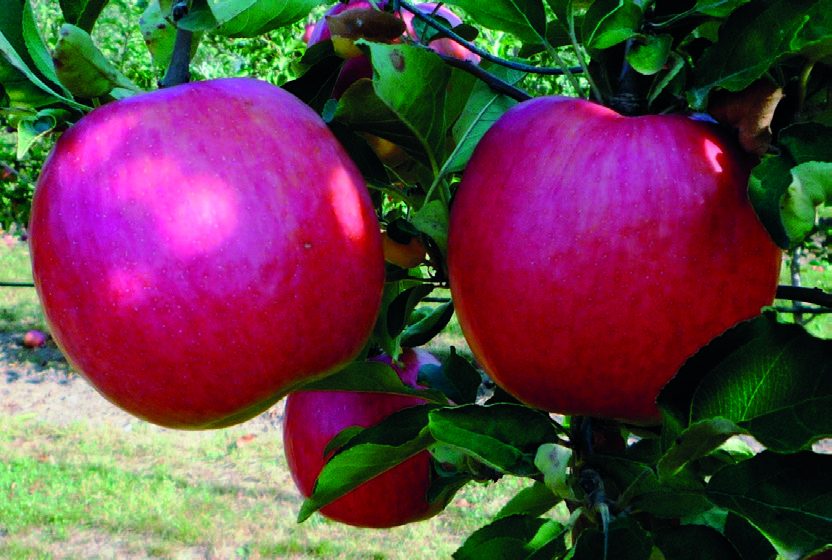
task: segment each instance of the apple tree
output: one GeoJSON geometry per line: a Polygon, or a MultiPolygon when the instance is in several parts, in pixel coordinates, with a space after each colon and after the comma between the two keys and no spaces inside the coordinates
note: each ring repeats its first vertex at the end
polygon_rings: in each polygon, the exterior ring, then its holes
{"type": "Polygon", "coordinates": [[[286,396],[293,414],[284,429],[291,469],[306,498],[297,516],[300,522],[345,500],[369,522],[338,513],[341,522],[384,527],[438,515],[460,488],[513,476],[528,482],[491,521],[462,542],[454,558],[801,559],[832,547],[832,458],[819,442],[832,436],[832,341],[817,319],[830,311],[828,248],[832,191],[832,0],[463,0],[414,5],[405,0],[355,1],[330,6],[317,0],[151,0],[139,20],[153,62],[139,77],[103,54],[91,36],[107,0],[62,0],[60,26],[37,20],[31,0],[0,0],[0,112],[17,133],[19,158],[45,139],[59,138],[38,179],[30,226],[36,283],[57,342],[78,369],[105,397],[153,422],[192,430],[243,421],[286,396]],[[253,78],[203,79],[191,61],[215,37],[254,38],[307,21],[305,47],[249,52],[253,78]],[[785,251],[794,266],[811,254],[820,288],[779,284],[785,251]],[[114,340],[107,357],[85,347],[84,329],[93,324],[114,340]],[[440,335],[456,318],[471,350],[441,347],[440,335]],[[379,497],[418,509],[379,516],[379,497]],[[142,246],[152,237],[164,258],[158,268],[142,246]],[[412,349],[422,347],[444,357],[411,363],[412,349]],[[187,341],[172,359],[161,340],[187,341]],[[296,443],[326,433],[311,452],[296,443]],[[275,79],[272,70],[292,65],[292,77],[275,79]],[[138,294],[154,294],[148,305],[136,303],[138,294]],[[178,229],[165,232],[180,211],[178,229]],[[248,341],[223,328],[252,334],[248,341]]]}

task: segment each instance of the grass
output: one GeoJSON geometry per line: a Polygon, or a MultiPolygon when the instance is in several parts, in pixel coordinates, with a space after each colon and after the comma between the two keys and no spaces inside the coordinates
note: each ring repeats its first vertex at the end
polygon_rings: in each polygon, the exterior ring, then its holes
{"type": "MultiPolygon", "coordinates": [[[[35,290],[29,287],[6,287],[0,286],[0,332],[19,332],[33,329],[46,330],[46,325],[35,290]]],[[[19,236],[0,231],[0,282],[32,282],[32,275],[27,244],[20,240],[19,236]]]]}
{"type": "Polygon", "coordinates": [[[0,558],[82,558],[135,556],[161,558],[213,557],[278,558],[448,558],[465,536],[486,522],[524,483],[510,478],[491,486],[467,485],[443,514],[427,522],[384,531],[360,530],[332,523],[317,515],[299,526],[294,520],[301,502],[285,466],[279,430],[270,430],[249,439],[246,425],[215,432],[176,432],[136,422],[128,435],[122,427],[81,422],[62,427],[40,423],[32,417],[0,417],[0,447],[7,450],[0,471],[0,558]]]}

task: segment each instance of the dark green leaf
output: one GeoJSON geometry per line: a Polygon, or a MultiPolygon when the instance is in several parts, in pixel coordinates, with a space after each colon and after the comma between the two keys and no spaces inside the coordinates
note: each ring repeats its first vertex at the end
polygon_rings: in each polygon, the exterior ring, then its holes
{"type": "Polygon", "coordinates": [[[541,0],[493,0],[485,3],[479,0],[452,0],[447,3],[457,5],[476,21],[482,25],[489,28],[512,33],[525,43],[540,43],[546,34],[546,21],[544,7],[541,0]]]}
{"type": "Polygon", "coordinates": [[[312,496],[305,500],[298,515],[298,523],[308,519],[314,512],[360,485],[422,451],[426,450],[434,441],[426,427],[428,414],[436,405],[422,405],[401,410],[392,414],[375,426],[365,429],[350,439],[346,448],[334,455],[324,467],[317,480],[312,496]]]}
{"type": "Polygon", "coordinates": [[[401,339],[401,343],[402,347],[417,347],[425,344],[431,340],[445,328],[453,315],[454,311],[452,302],[447,302],[434,308],[425,316],[417,322],[407,327],[402,334],[401,339]]]}
{"type": "Polygon", "coordinates": [[[541,482],[535,482],[530,486],[526,487],[512,497],[506,505],[494,517],[499,518],[517,514],[522,514],[536,517],[542,515],[550,510],[562,501],[561,497],[555,495],[546,485],[541,482]]]}
{"type": "Polygon", "coordinates": [[[447,256],[447,238],[448,232],[449,214],[448,201],[441,199],[433,199],[426,203],[417,211],[413,214],[411,222],[418,229],[429,236],[435,241],[443,256],[447,256]]]}
{"type": "Polygon", "coordinates": [[[33,144],[56,128],[60,124],[65,124],[66,120],[69,115],[68,111],[57,109],[42,109],[35,116],[23,118],[19,121],[17,129],[17,157],[19,160],[23,158],[33,144]]]}
{"type": "Polygon", "coordinates": [[[777,552],[767,538],[744,518],[734,513],[728,512],[721,528],[722,532],[739,553],[743,560],[771,560],[775,558],[777,552]]]}
{"type": "Polygon", "coordinates": [[[691,404],[691,422],[723,417],[747,430],[760,442],[771,449],[784,452],[792,452],[807,448],[818,439],[832,434],[832,342],[815,338],[799,326],[782,324],[763,316],[767,328],[765,332],[729,355],[699,384],[691,404]]]}
{"type": "Polygon", "coordinates": [[[698,13],[715,17],[726,18],[735,10],[740,6],[751,0],[698,0],[693,10],[698,13]]]}
{"type": "Polygon", "coordinates": [[[394,338],[401,334],[411,314],[421,300],[433,291],[433,287],[429,284],[420,284],[403,291],[396,296],[387,308],[387,326],[390,336],[394,338]]]}
{"type": "Polygon", "coordinates": [[[482,379],[477,370],[464,358],[457,354],[455,348],[451,345],[449,356],[443,361],[441,366],[429,364],[422,367],[419,372],[419,383],[433,388],[440,391],[456,404],[466,404],[475,402],[482,379]]]}
{"type": "Polygon", "coordinates": [[[765,451],[753,458],[718,472],[712,477],[707,486],[707,495],[712,502],[745,518],[767,537],[782,556],[796,558],[832,542],[832,480],[829,475],[832,470],[832,456],[807,452],[785,455],[765,451]]]}
{"type": "Polygon", "coordinates": [[[585,464],[601,474],[607,485],[605,489],[608,495],[615,497],[618,508],[630,507],[635,511],[644,511],[660,518],[678,518],[698,514],[714,507],[704,495],[704,485],[689,469],[685,469],[660,482],[650,465],[618,457],[597,455],[587,460],[585,464]]]}
{"type": "Polygon", "coordinates": [[[715,450],[731,437],[743,432],[735,423],[721,418],[711,418],[693,424],[680,435],[669,450],[658,463],[658,473],[660,480],[664,480],[675,475],[689,462],[707,455],[715,450]]]}
{"type": "Polygon", "coordinates": [[[662,431],[662,447],[666,452],[674,443],[676,439],[690,424],[691,405],[697,388],[710,373],[715,368],[735,351],[756,338],[768,332],[770,323],[773,319],[759,317],[751,320],[742,322],[717,337],[686,361],[675,376],[664,386],[657,399],[657,403],[663,414],[665,420],[662,431]]]}
{"type": "Polygon", "coordinates": [[[387,364],[376,361],[358,361],[350,364],[341,370],[321,379],[306,384],[296,390],[309,391],[340,391],[377,392],[410,396],[415,396],[443,404],[448,402],[440,392],[410,387],[404,384],[394,370],[387,364]]]}
{"type": "Polygon", "coordinates": [[[694,88],[691,93],[691,101],[695,108],[703,108],[708,94],[713,87],[722,87],[732,91],[740,91],[762,76],[780,57],[800,49],[805,43],[795,41],[806,32],[816,39],[817,33],[803,31],[813,14],[824,14],[826,18],[832,10],[832,0],[759,0],[747,4],[734,11],[720,29],[718,42],[708,48],[697,63],[694,73],[694,88]]]}
{"type": "Polygon", "coordinates": [[[643,13],[641,7],[631,0],[595,0],[587,11],[583,24],[582,35],[586,39],[585,44],[588,48],[599,50],[606,49],[637,36],[641,28],[643,20],[643,13]]]}
{"type": "Polygon", "coordinates": [[[718,531],[710,527],[699,525],[686,525],[677,527],[665,528],[655,532],[653,536],[656,546],[662,551],[665,560],[742,560],[737,551],[728,539],[718,531]]]}
{"type": "Polygon", "coordinates": [[[583,531],[575,544],[571,560],[598,560],[605,557],[605,549],[609,551],[608,558],[614,558],[618,560],[648,560],[651,554],[653,543],[648,533],[634,520],[628,517],[620,517],[613,520],[609,525],[609,532],[608,541],[605,541],[604,533],[600,530],[593,528],[583,531]]]}
{"type": "Polygon", "coordinates": [[[559,523],[527,515],[511,515],[500,518],[471,534],[465,542],[453,555],[454,560],[486,560],[521,559],[526,558],[540,548],[554,541],[560,541],[559,549],[564,549],[563,538],[565,531],[559,523]]]}
{"type": "Polygon", "coordinates": [[[502,472],[525,476],[535,474],[534,458],[538,447],[544,443],[552,443],[558,440],[557,430],[547,415],[522,406],[506,404],[497,404],[488,406],[468,405],[438,410],[431,414],[429,427],[434,438],[438,441],[463,449],[484,463],[502,472]]]}
{"type": "MultiPolygon", "coordinates": [[[[61,88],[37,70],[38,66],[29,53],[28,43],[35,46],[38,40],[32,35],[36,30],[28,2],[17,0],[0,0],[0,76],[0,83],[12,106],[20,108],[37,108],[57,102],[63,102],[70,106],[86,110],[91,109],[77,103],[65,94],[61,88]]],[[[38,50],[35,55],[40,59],[44,54],[38,50]]]]}
{"type": "Polygon", "coordinates": [[[780,202],[788,190],[791,180],[790,170],[793,166],[791,159],[787,154],[775,156],[766,156],[761,163],[753,169],[749,181],[749,198],[756,212],[772,239],[780,247],[787,250],[791,245],[791,241],[782,220],[780,202]]]}
{"type": "Polygon", "coordinates": [[[303,101],[318,113],[322,113],[327,102],[331,100],[334,87],[336,83],[344,61],[334,54],[331,41],[321,41],[308,49],[303,59],[304,65],[308,64],[307,70],[297,79],[285,83],[282,87],[303,101]],[[307,58],[310,54],[315,55],[307,58]]]}

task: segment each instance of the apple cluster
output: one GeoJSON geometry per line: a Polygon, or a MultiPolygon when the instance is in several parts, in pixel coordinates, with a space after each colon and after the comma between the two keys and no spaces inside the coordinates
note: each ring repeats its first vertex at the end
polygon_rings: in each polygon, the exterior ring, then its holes
{"type": "MultiPolygon", "coordinates": [[[[383,234],[364,177],[318,114],[285,90],[255,79],[230,78],[181,85],[120,100],[94,110],[63,134],[45,164],[33,199],[30,238],[34,279],[53,337],[77,371],[110,401],[148,422],[179,429],[221,428],[253,418],[287,395],[284,438],[287,460],[301,494],[310,496],[332,438],[348,426],[370,427],[394,411],[424,402],[419,398],[376,393],[302,391],[303,384],[331,375],[357,358],[368,344],[381,309],[386,257],[407,269],[425,262],[425,246],[396,244],[383,234]]],[[[626,117],[590,101],[547,97],[522,103],[505,113],[481,139],[464,173],[451,208],[447,267],[451,292],[463,333],[480,366],[505,390],[529,406],[551,412],[619,419],[643,425],[661,421],[655,398],[685,360],[715,336],[773,302],[781,257],[751,208],[744,191],[754,159],[717,125],[681,115],[626,117]]],[[[430,517],[441,508],[425,499],[433,474],[430,455],[422,452],[322,509],[323,514],[348,524],[385,528],[430,517]]],[[[357,10],[378,9],[365,1],[337,5],[312,29],[308,42],[369,36],[367,30],[333,33],[333,18],[357,10]]],[[[380,356],[412,388],[422,366],[439,362],[427,352],[405,348],[398,357],[380,356]]],[[[360,51],[345,62],[333,96],[337,99],[355,80],[373,77],[369,62],[360,51]]],[[[427,46],[440,53],[476,62],[476,56],[442,37],[427,46]]],[[[382,35],[419,42],[411,17],[402,13],[398,35],[383,24],[382,35]]],[[[420,8],[458,26],[461,20],[445,7],[425,3],[420,8]]]]}

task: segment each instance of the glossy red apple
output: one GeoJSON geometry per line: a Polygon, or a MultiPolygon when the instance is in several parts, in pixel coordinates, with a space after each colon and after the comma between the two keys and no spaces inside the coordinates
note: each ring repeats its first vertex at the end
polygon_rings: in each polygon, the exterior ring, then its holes
{"type": "MultiPolygon", "coordinates": [[[[376,424],[393,412],[426,402],[418,398],[379,393],[301,391],[290,394],[286,401],[284,420],[284,447],[289,468],[299,490],[304,497],[310,497],[317,478],[325,463],[324,450],[332,438],[344,429],[351,426],[369,427],[376,424]]],[[[429,518],[441,510],[441,503],[427,503],[426,495],[431,479],[430,453],[424,451],[363,484],[320,510],[324,516],[349,525],[378,528],[393,527],[429,518]]],[[[397,364],[392,364],[389,356],[383,355],[375,359],[392,365],[404,383],[415,387],[419,369],[426,364],[439,365],[439,361],[428,352],[420,349],[404,349],[397,364]]]]}
{"type": "Polygon", "coordinates": [[[378,221],[359,171],[319,117],[297,98],[266,82],[240,78],[191,83],[122,100],[94,110],[63,134],[44,166],[34,195],[30,232],[35,283],[54,339],[75,367],[103,395],[132,414],[161,425],[179,428],[217,428],[241,422],[263,411],[296,385],[339,369],[354,358],[367,341],[379,310],[384,278],[384,262],[378,221]]]}
{"type": "Polygon", "coordinates": [[[589,101],[549,97],[522,103],[503,115],[485,135],[469,162],[451,210],[448,265],[453,298],[461,327],[476,358],[497,383],[526,404],[552,412],[650,422],[661,418],[654,400],[662,387],[694,352],[733,324],[756,315],[774,299],[781,256],[747,201],[746,187],[753,160],[718,126],[680,115],[625,117],[589,101]]]}

